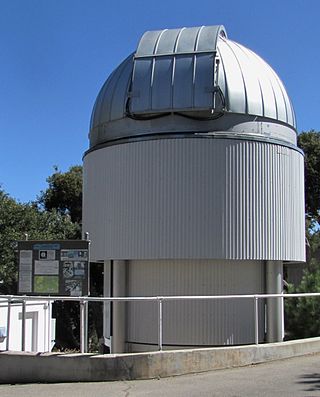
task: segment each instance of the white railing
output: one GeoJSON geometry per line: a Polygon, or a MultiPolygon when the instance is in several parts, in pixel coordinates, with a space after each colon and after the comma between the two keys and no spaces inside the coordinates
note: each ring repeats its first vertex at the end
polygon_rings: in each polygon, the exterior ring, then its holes
{"type": "MultiPolygon", "coordinates": [[[[88,316],[88,302],[124,302],[155,301],[158,305],[158,347],[160,351],[163,349],[163,302],[170,301],[195,300],[218,300],[241,299],[248,299],[253,301],[254,313],[254,344],[259,345],[259,306],[258,304],[260,299],[281,298],[319,297],[320,293],[289,293],[287,294],[259,294],[237,295],[227,295],[179,296],[161,296],[139,297],[81,297],[59,296],[27,296],[5,295],[0,295],[0,307],[3,306],[7,307],[7,327],[6,350],[9,350],[10,330],[10,310],[12,305],[20,304],[22,307],[22,315],[21,332],[22,336],[21,345],[21,350],[25,351],[25,332],[26,310],[27,302],[47,302],[46,309],[48,309],[47,316],[49,327],[50,330],[51,314],[51,303],[58,301],[68,301],[79,302],[80,310],[80,349],[81,353],[87,352],[87,338],[88,330],[87,326],[88,316]]],[[[52,333],[48,332],[48,347],[50,346],[52,333]]]]}

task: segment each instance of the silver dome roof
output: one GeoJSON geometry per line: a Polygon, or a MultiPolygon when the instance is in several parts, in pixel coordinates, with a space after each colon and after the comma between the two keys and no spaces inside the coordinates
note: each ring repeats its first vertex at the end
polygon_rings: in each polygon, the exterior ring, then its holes
{"type": "Polygon", "coordinates": [[[164,134],[205,134],[214,135],[229,134],[266,140],[271,139],[293,145],[296,144],[296,127],[294,111],[287,93],[280,79],[270,66],[252,51],[229,39],[223,26],[200,27],[176,29],[146,32],[141,38],[136,51],[121,63],[110,76],[99,93],[92,113],[90,129],[90,147],[125,138],[143,137],[164,134]]]}

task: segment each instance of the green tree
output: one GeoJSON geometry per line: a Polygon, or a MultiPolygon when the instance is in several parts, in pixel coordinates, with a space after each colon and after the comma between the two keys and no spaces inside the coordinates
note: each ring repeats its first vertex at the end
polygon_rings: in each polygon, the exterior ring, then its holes
{"type": "MultiPolygon", "coordinates": [[[[49,212],[56,211],[62,215],[70,216],[70,220],[81,226],[82,214],[82,166],[71,166],[67,172],[60,172],[56,166],[52,175],[47,178],[48,187],[40,196],[38,200],[40,207],[49,212]]],[[[56,347],[60,350],[79,348],[79,311],[78,304],[71,302],[57,302],[54,306],[54,312],[57,319],[56,340],[56,347]]],[[[89,308],[89,330],[90,340],[95,339],[97,345],[97,341],[102,335],[102,308],[100,303],[90,303],[89,308]]],[[[91,280],[91,295],[98,295],[101,293],[102,285],[101,269],[95,264],[91,269],[90,282],[91,280]]],[[[79,231],[77,238],[81,238],[80,226],[79,231]]]]}
{"type": "Polygon", "coordinates": [[[65,215],[68,214],[73,222],[81,223],[82,215],[82,166],[71,166],[68,171],[63,173],[64,172],[59,171],[57,167],[54,167],[54,173],[47,178],[48,188],[43,192],[41,194],[38,200],[45,210],[49,211],[56,210],[60,213],[65,215]]]}
{"type": "MultiPolygon", "coordinates": [[[[302,298],[289,298],[285,299],[285,327],[288,339],[295,339],[311,337],[315,337],[320,335],[320,297],[304,297],[302,298]]],[[[288,293],[320,292],[320,269],[316,260],[312,259],[309,268],[305,270],[302,280],[299,286],[297,287],[290,285],[288,289],[288,293]]]]}
{"type": "Polygon", "coordinates": [[[0,293],[17,293],[17,264],[15,256],[16,241],[25,239],[25,233],[27,233],[30,239],[36,240],[39,239],[72,239],[79,235],[79,225],[71,221],[70,217],[62,214],[54,210],[49,212],[39,209],[35,203],[22,204],[12,198],[2,190],[0,190],[0,293]]]}
{"type": "Polygon", "coordinates": [[[314,227],[314,223],[319,224],[320,222],[320,132],[312,130],[308,132],[302,132],[298,137],[298,146],[304,151],[305,157],[305,196],[306,204],[307,226],[314,227]]]}
{"type": "MultiPolygon", "coordinates": [[[[288,288],[288,293],[320,292],[320,221],[320,132],[312,130],[308,132],[302,132],[298,137],[298,146],[304,151],[305,157],[305,201],[306,223],[306,233],[308,242],[307,257],[308,266],[305,270],[301,283],[297,286],[290,285],[288,288]]],[[[320,298],[309,297],[307,298],[289,298],[285,299],[285,314],[286,330],[288,338],[301,338],[320,336],[320,298]]]]}
{"type": "Polygon", "coordinates": [[[298,137],[298,146],[304,151],[305,157],[304,166],[305,164],[305,201],[306,223],[306,236],[308,241],[307,252],[307,261],[309,265],[312,259],[316,259],[320,264],[320,184],[320,132],[318,131],[312,130],[308,132],[302,132],[298,137]]]}

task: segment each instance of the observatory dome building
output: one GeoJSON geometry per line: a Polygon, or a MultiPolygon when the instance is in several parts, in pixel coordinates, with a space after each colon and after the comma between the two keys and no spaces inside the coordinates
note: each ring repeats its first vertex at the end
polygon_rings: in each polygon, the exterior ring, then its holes
{"type": "MultiPolygon", "coordinates": [[[[111,74],[98,95],[92,114],[90,128],[90,147],[84,157],[84,185],[83,232],[89,232],[91,241],[91,261],[104,262],[105,294],[112,296],[203,295],[273,293],[282,292],[283,262],[305,262],[304,229],[304,181],[303,154],[297,146],[296,121],[291,101],[280,79],[268,64],[247,48],[229,39],[223,25],[145,32],[135,50],[111,74]]],[[[165,348],[254,343],[254,305],[252,300],[237,300],[165,302],[163,312],[163,344],[165,348]]],[[[113,352],[150,350],[157,347],[157,309],[153,302],[115,303],[112,309],[106,304],[105,337],[113,352]]],[[[281,341],[283,334],[283,313],[282,300],[260,302],[259,341],[281,341]]]]}

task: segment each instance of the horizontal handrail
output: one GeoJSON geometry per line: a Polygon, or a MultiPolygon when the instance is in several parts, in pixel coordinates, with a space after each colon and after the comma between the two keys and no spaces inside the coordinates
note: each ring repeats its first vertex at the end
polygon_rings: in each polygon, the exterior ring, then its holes
{"type": "Polygon", "coordinates": [[[151,296],[131,297],[110,297],[72,296],[39,296],[17,295],[0,295],[0,300],[2,299],[5,301],[9,300],[13,301],[17,300],[24,301],[39,301],[39,300],[52,302],[53,301],[76,301],[81,302],[85,301],[87,302],[94,301],[98,302],[129,301],[156,301],[160,299],[163,300],[186,300],[229,299],[252,299],[256,298],[261,299],[266,298],[307,297],[311,297],[320,296],[320,292],[315,293],[295,293],[273,294],[244,294],[222,295],[172,295],[151,296]]]}
{"type": "MultiPolygon", "coordinates": [[[[40,302],[36,301],[31,303],[26,303],[26,306],[42,306],[42,305],[47,303],[47,301],[44,301],[40,302]]],[[[18,301],[15,300],[10,302],[11,306],[21,306],[22,302],[23,302],[22,300],[18,301]]],[[[1,301],[0,303],[0,307],[8,307],[8,301],[1,301]]]]}
{"type": "MultiPolygon", "coordinates": [[[[173,295],[151,296],[129,297],[102,297],[80,296],[60,296],[52,295],[48,296],[10,295],[0,295],[0,307],[8,307],[7,320],[7,328],[8,338],[7,336],[6,351],[9,347],[10,311],[10,306],[22,305],[22,350],[24,350],[25,342],[25,310],[26,306],[37,305],[47,303],[48,312],[47,316],[50,323],[51,313],[50,304],[56,301],[71,301],[80,303],[80,344],[82,353],[87,351],[87,337],[86,333],[87,321],[87,302],[140,302],[142,301],[157,302],[158,306],[158,344],[160,352],[163,346],[163,311],[162,306],[163,302],[168,301],[203,300],[217,300],[240,299],[252,299],[254,302],[254,324],[255,344],[259,345],[259,326],[258,303],[259,299],[280,298],[293,298],[320,297],[320,292],[307,293],[255,294],[212,295],[173,295]],[[40,301],[42,303],[35,303],[40,301]]],[[[48,347],[51,343],[50,326],[49,324],[48,331],[48,347]]]]}

